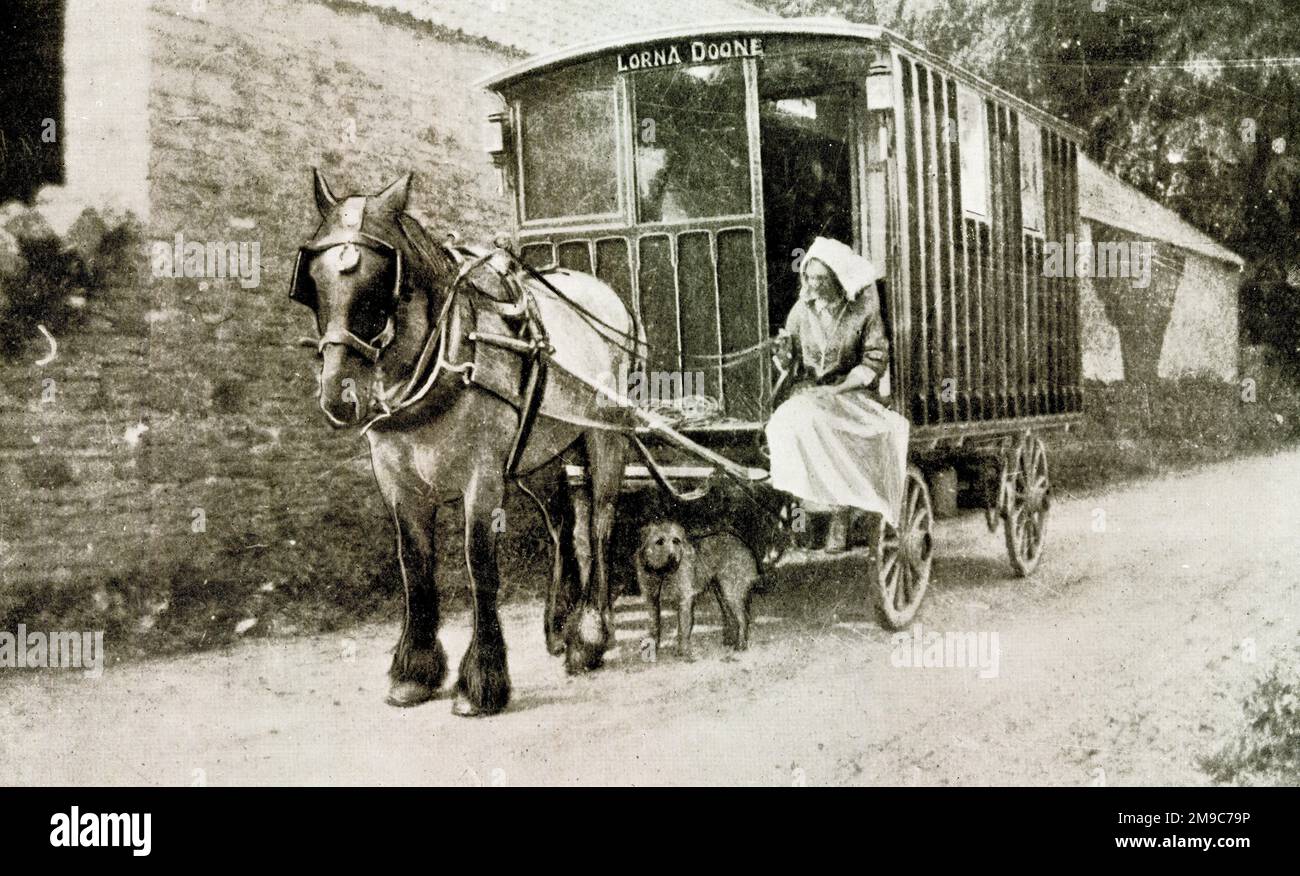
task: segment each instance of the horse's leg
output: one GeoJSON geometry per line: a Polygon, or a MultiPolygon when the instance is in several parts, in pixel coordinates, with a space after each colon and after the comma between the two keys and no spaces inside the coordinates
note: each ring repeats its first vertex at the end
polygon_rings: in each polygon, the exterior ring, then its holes
{"type": "Polygon", "coordinates": [[[405,613],[402,630],[390,669],[391,686],[386,701],[395,706],[413,706],[433,698],[444,680],[446,672],[446,655],[437,638],[438,619],[438,600],[435,575],[435,546],[433,537],[436,508],[420,501],[403,499],[392,510],[397,541],[398,555],[405,592],[405,613]]]}
{"type": "Polygon", "coordinates": [[[471,583],[473,603],[473,629],[471,641],[461,661],[453,711],[458,715],[471,716],[498,713],[506,707],[510,693],[505,644],[498,613],[499,571],[497,561],[497,537],[493,525],[494,512],[502,506],[505,482],[499,473],[480,469],[471,479],[464,495],[466,561],[471,583]]]}
{"type": "Polygon", "coordinates": [[[561,487],[556,494],[557,505],[553,508],[560,523],[560,537],[552,566],[552,578],[546,602],[544,619],[547,647],[550,654],[559,655],[565,652],[565,630],[568,619],[579,599],[579,561],[572,536],[575,524],[573,517],[575,509],[566,480],[562,480],[561,487]]]}
{"type": "Polygon", "coordinates": [[[551,541],[552,559],[551,575],[546,595],[543,621],[546,645],[549,653],[559,656],[565,649],[563,630],[565,622],[575,600],[575,583],[577,579],[577,562],[569,535],[572,531],[572,508],[562,463],[555,467],[560,474],[555,483],[543,486],[519,483],[520,488],[535,502],[541,513],[551,541]]]}
{"type": "Polygon", "coordinates": [[[571,613],[566,628],[566,669],[572,673],[598,668],[613,638],[613,624],[608,571],[608,546],[618,495],[622,484],[626,439],[617,432],[591,431],[584,436],[589,483],[586,489],[575,490],[573,543],[577,559],[582,596],[577,610],[571,613]]]}

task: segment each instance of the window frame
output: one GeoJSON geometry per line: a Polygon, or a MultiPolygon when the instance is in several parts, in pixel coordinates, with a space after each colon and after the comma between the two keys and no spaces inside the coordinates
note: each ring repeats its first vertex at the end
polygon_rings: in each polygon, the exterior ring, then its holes
{"type": "Polygon", "coordinates": [[[621,76],[611,75],[609,83],[614,102],[612,135],[614,142],[613,165],[616,203],[613,211],[594,213],[565,215],[550,217],[530,217],[527,211],[526,194],[528,179],[525,168],[524,116],[528,95],[517,94],[510,101],[514,157],[512,170],[515,177],[514,200],[519,230],[558,228],[599,228],[617,226],[626,223],[629,209],[627,186],[627,128],[629,121],[629,105],[626,84],[621,76]]]}
{"type": "Polygon", "coordinates": [[[1046,219],[1045,182],[1042,152],[1043,130],[1041,125],[1028,117],[1023,113],[1019,113],[1017,131],[1019,160],[1021,223],[1023,231],[1041,236],[1045,234],[1046,219]],[[1027,149],[1025,133],[1028,128],[1037,134],[1032,138],[1035,149],[1027,149]],[[1027,210],[1027,200],[1035,209],[1035,217],[1038,221],[1037,225],[1029,224],[1029,210],[1027,210]],[[1026,187],[1026,170],[1030,170],[1031,184],[1036,185],[1037,201],[1033,200],[1033,189],[1026,187]],[[1027,157],[1033,154],[1027,167],[1027,157]]]}
{"type": "Polygon", "coordinates": [[[639,228],[651,229],[687,226],[700,223],[750,222],[758,211],[757,199],[761,197],[761,176],[755,173],[755,164],[762,159],[755,156],[756,143],[751,130],[758,121],[749,117],[756,112],[756,96],[757,58],[736,59],[723,61],[676,65],[671,68],[656,68],[622,73],[619,78],[627,99],[624,111],[628,134],[628,148],[626,164],[629,169],[629,177],[626,189],[630,200],[627,206],[629,222],[639,228]],[[690,67],[731,65],[739,72],[742,89],[742,119],[744,124],[748,197],[743,211],[702,217],[683,217],[664,219],[641,219],[641,203],[640,176],[637,149],[637,80],[643,75],[670,69],[684,69],[690,67]]]}
{"type": "Polygon", "coordinates": [[[991,152],[987,127],[988,123],[986,98],[979,92],[959,80],[957,84],[957,95],[958,111],[957,115],[958,145],[961,179],[960,194],[963,217],[989,224],[992,220],[993,211],[991,158],[991,152]],[[972,104],[978,107],[978,117],[970,128],[971,134],[979,139],[982,160],[976,169],[976,162],[969,161],[966,138],[967,126],[963,124],[965,111],[972,104]],[[981,211],[973,209],[968,203],[967,194],[968,179],[973,179],[972,170],[978,170],[983,195],[981,211]]]}

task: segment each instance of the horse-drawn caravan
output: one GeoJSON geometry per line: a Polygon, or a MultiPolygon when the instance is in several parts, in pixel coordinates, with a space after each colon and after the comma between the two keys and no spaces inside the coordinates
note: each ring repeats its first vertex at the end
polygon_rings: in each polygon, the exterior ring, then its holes
{"type": "Polygon", "coordinates": [[[683,499],[676,487],[695,479],[695,496],[725,477],[763,504],[784,458],[764,439],[786,408],[780,329],[808,291],[831,288],[803,257],[807,248],[872,266],[868,281],[843,290],[872,328],[870,382],[828,388],[871,388],[877,413],[909,430],[892,467],[896,498],[871,517],[869,591],[883,624],[908,624],[925,594],[933,555],[931,483],[951,500],[953,471],[992,470],[985,492],[991,528],[1001,519],[1013,567],[1027,575],[1041,558],[1049,487],[1042,431],[1067,425],[1081,412],[1078,294],[1073,275],[1045,276],[1045,252],[1077,227],[1076,130],[879,28],[773,20],[747,25],[679,30],[529,61],[488,81],[505,106],[490,120],[493,152],[518,211],[514,246],[476,251],[429,233],[408,210],[409,175],[376,195],[337,197],[318,171],[314,189],[322,225],[298,254],[291,297],[315,312],[321,408],[334,427],[360,426],[369,441],[377,483],[392,513],[406,592],[406,614],[392,664],[389,702],[406,707],[435,697],[445,676],[431,528],[439,509],[459,500],[464,508],[466,561],[473,593],[473,638],[460,664],[454,710],[466,716],[502,710],[511,693],[497,605],[497,516],[511,480],[536,499],[555,547],[543,623],[548,648],[574,673],[597,668],[613,639],[608,547],[617,499],[627,487],[653,483],[683,499]],[[557,459],[569,465],[572,482],[548,493],[529,483],[557,470],[557,459]],[[653,381],[650,410],[628,384],[633,373],[653,381]]]}
{"type": "MultiPolygon", "coordinates": [[[[934,511],[927,479],[958,461],[986,460],[993,470],[986,489],[991,529],[1002,520],[1012,566],[1021,575],[1031,573],[1041,557],[1049,489],[1043,431],[1068,425],[1081,411],[1078,291],[1074,276],[1044,276],[1044,242],[1065,240],[1077,227],[1077,130],[879,27],[771,20],[743,25],[685,29],[568,51],[519,64],[484,83],[503,98],[505,110],[493,117],[493,154],[515,200],[519,254],[536,270],[558,267],[594,274],[613,288],[645,327],[652,384],[665,392],[704,395],[711,416],[692,416],[680,432],[738,464],[734,469],[656,444],[675,464],[662,469],[676,480],[728,473],[761,481],[765,475],[763,430],[781,384],[768,348],[798,295],[800,256],[817,235],[842,240],[888,271],[879,291],[891,352],[887,393],[912,425],[905,501],[898,529],[880,523],[873,531],[874,603],[884,624],[905,626],[921,602],[929,578],[934,511]]],[[[652,472],[634,465],[628,482],[644,481],[652,472]]]]}

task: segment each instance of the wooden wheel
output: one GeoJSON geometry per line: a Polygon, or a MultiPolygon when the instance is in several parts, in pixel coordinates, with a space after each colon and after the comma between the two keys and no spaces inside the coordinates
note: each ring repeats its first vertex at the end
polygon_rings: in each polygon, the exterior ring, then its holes
{"type": "Polygon", "coordinates": [[[1005,502],[1002,510],[1007,550],[1013,568],[1019,576],[1024,577],[1033,573],[1041,560],[1045,539],[1045,531],[1050,502],[1050,484],[1045,447],[1041,439],[1027,434],[1010,456],[1007,474],[1005,502]]]}
{"type": "Polygon", "coordinates": [[[920,469],[910,465],[907,471],[903,503],[897,529],[884,523],[883,519],[877,516],[871,528],[870,550],[871,570],[869,585],[871,602],[881,624],[889,629],[898,630],[910,624],[922,601],[929,582],[933,557],[933,529],[934,517],[930,494],[920,469]]]}

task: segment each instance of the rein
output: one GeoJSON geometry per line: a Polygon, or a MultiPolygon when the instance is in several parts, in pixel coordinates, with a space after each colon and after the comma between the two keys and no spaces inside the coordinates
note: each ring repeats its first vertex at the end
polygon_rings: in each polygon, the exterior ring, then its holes
{"type": "MultiPolygon", "coordinates": [[[[620,349],[637,359],[641,342],[638,338],[608,323],[579,303],[571,299],[558,289],[541,273],[528,264],[511,249],[501,246],[500,250],[507,254],[533,278],[542,284],[591,325],[598,326],[618,339],[620,349]]],[[[779,338],[773,337],[739,350],[716,354],[700,353],[685,353],[687,359],[717,364],[720,368],[731,368],[761,357],[780,345],[779,338]]]]}
{"type": "MultiPolygon", "coordinates": [[[[546,368],[556,368],[598,394],[640,423],[600,421],[579,417],[559,419],[587,428],[620,433],[628,437],[644,460],[653,479],[679,501],[694,501],[708,490],[682,494],[673,487],[638,434],[640,428],[665,439],[712,464],[742,486],[745,494],[763,511],[771,512],[750,471],[684,436],[669,425],[661,414],[645,411],[590,378],[556,361],[529,289],[491,261],[501,254],[545,287],[601,334],[605,340],[640,360],[641,340],[610,324],[561,291],[545,277],[504,246],[476,254],[443,243],[443,248],[458,267],[455,278],[447,285],[440,311],[426,338],[410,375],[387,391],[380,382],[374,397],[381,411],[366,422],[359,432],[366,434],[372,427],[423,401],[445,373],[459,374],[466,385],[474,385],[475,365],[473,361],[457,363],[450,360],[452,320],[468,277],[475,271],[487,265],[520,293],[518,301],[502,302],[472,284],[469,289],[489,299],[502,315],[526,318],[536,323],[537,334],[526,340],[470,331],[464,339],[499,346],[533,361],[520,411],[520,426],[507,468],[512,472],[520,456],[533,418],[538,415],[540,378],[546,368]],[[623,339],[632,343],[632,350],[622,346],[623,339]]],[[[390,315],[382,333],[368,343],[347,330],[332,330],[318,340],[307,341],[320,352],[329,344],[344,344],[375,364],[395,339],[395,315],[390,315]]],[[[765,341],[745,349],[710,358],[727,367],[766,353],[774,341],[765,341]]],[[[404,236],[413,249],[430,264],[436,261],[419,240],[404,231],[404,236]]]]}

